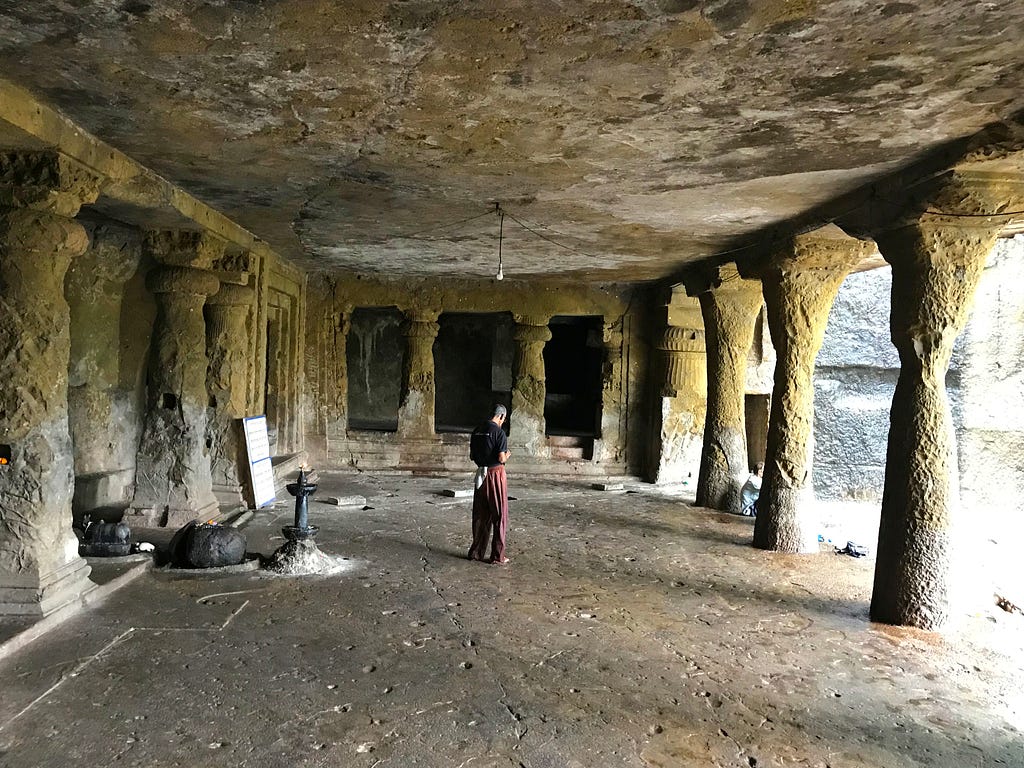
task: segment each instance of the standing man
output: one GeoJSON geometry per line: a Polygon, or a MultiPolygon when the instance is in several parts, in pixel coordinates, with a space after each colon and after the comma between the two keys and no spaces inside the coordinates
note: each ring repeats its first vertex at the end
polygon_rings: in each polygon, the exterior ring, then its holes
{"type": "Polygon", "coordinates": [[[468,555],[469,560],[483,561],[489,538],[494,535],[488,562],[503,565],[511,562],[505,555],[505,543],[508,515],[507,484],[505,465],[510,455],[506,435],[502,427],[508,414],[505,406],[499,404],[494,407],[492,417],[473,431],[470,442],[470,456],[477,466],[472,518],[473,542],[468,555]]]}

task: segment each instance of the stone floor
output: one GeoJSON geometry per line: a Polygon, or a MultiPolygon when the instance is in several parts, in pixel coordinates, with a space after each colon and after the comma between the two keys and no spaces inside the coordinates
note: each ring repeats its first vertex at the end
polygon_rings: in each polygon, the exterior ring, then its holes
{"type": "MultiPolygon", "coordinates": [[[[348,558],[341,572],[326,578],[286,578],[247,573],[196,576],[157,571],[144,577],[0,664],[0,766],[34,766],[401,766],[551,768],[590,766],[832,766],[1024,766],[1024,617],[995,610],[964,616],[945,637],[870,625],[866,618],[873,563],[844,556],[774,556],[749,548],[751,520],[692,508],[645,488],[640,493],[607,493],[568,483],[518,482],[512,474],[511,566],[490,566],[466,561],[470,501],[439,496],[451,479],[326,474],[320,494],[363,494],[368,508],[339,509],[310,505],[323,550],[348,558]]],[[[283,504],[259,513],[246,528],[251,548],[269,553],[280,542],[278,528],[290,515],[283,504]]]]}

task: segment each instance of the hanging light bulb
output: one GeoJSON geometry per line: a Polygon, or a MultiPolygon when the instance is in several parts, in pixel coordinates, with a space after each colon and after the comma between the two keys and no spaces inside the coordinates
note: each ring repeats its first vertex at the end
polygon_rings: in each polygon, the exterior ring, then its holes
{"type": "Polygon", "coordinates": [[[504,213],[500,207],[500,203],[496,203],[496,207],[499,217],[499,230],[498,269],[495,276],[496,280],[501,281],[504,279],[502,256],[503,225],[504,213]]]}

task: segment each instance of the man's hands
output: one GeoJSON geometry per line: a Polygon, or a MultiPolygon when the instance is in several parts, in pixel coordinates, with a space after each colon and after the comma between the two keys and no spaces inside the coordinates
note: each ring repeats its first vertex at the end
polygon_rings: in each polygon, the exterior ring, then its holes
{"type": "Polygon", "coordinates": [[[499,452],[499,459],[502,464],[506,464],[508,459],[511,455],[511,451],[499,452]]]}

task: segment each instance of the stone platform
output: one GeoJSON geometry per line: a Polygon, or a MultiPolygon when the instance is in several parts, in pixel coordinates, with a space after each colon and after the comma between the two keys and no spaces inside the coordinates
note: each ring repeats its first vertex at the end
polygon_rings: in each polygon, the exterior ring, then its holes
{"type": "MultiPolygon", "coordinates": [[[[250,573],[202,578],[154,572],[0,663],[0,764],[10,768],[46,765],[404,766],[541,768],[723,766],[914,767],[1024,765],[1024,669],[1024,618],[994,609],[960,617],[958,628],[943,636],[871,625],[867,618],[873,562],[829,554],[776,556],[750,548],[751,520],[687,506],[647,485],[626,482],[623,493],[593,491],[587,482],[520,481],[510,467],[511,517],[507,568],[466,561],[471,500],[441,497],[453,479],[320,473],[321,494],[366,496],[367,510],[310,505],[323,551],[349,558],[347,568],[326,578],[295,578],[250,573]]],[[[258,513],[245,530],[251,547],[268,554],[281,543],[280,528],[291,515],[290,499],[258,513]]]]}

